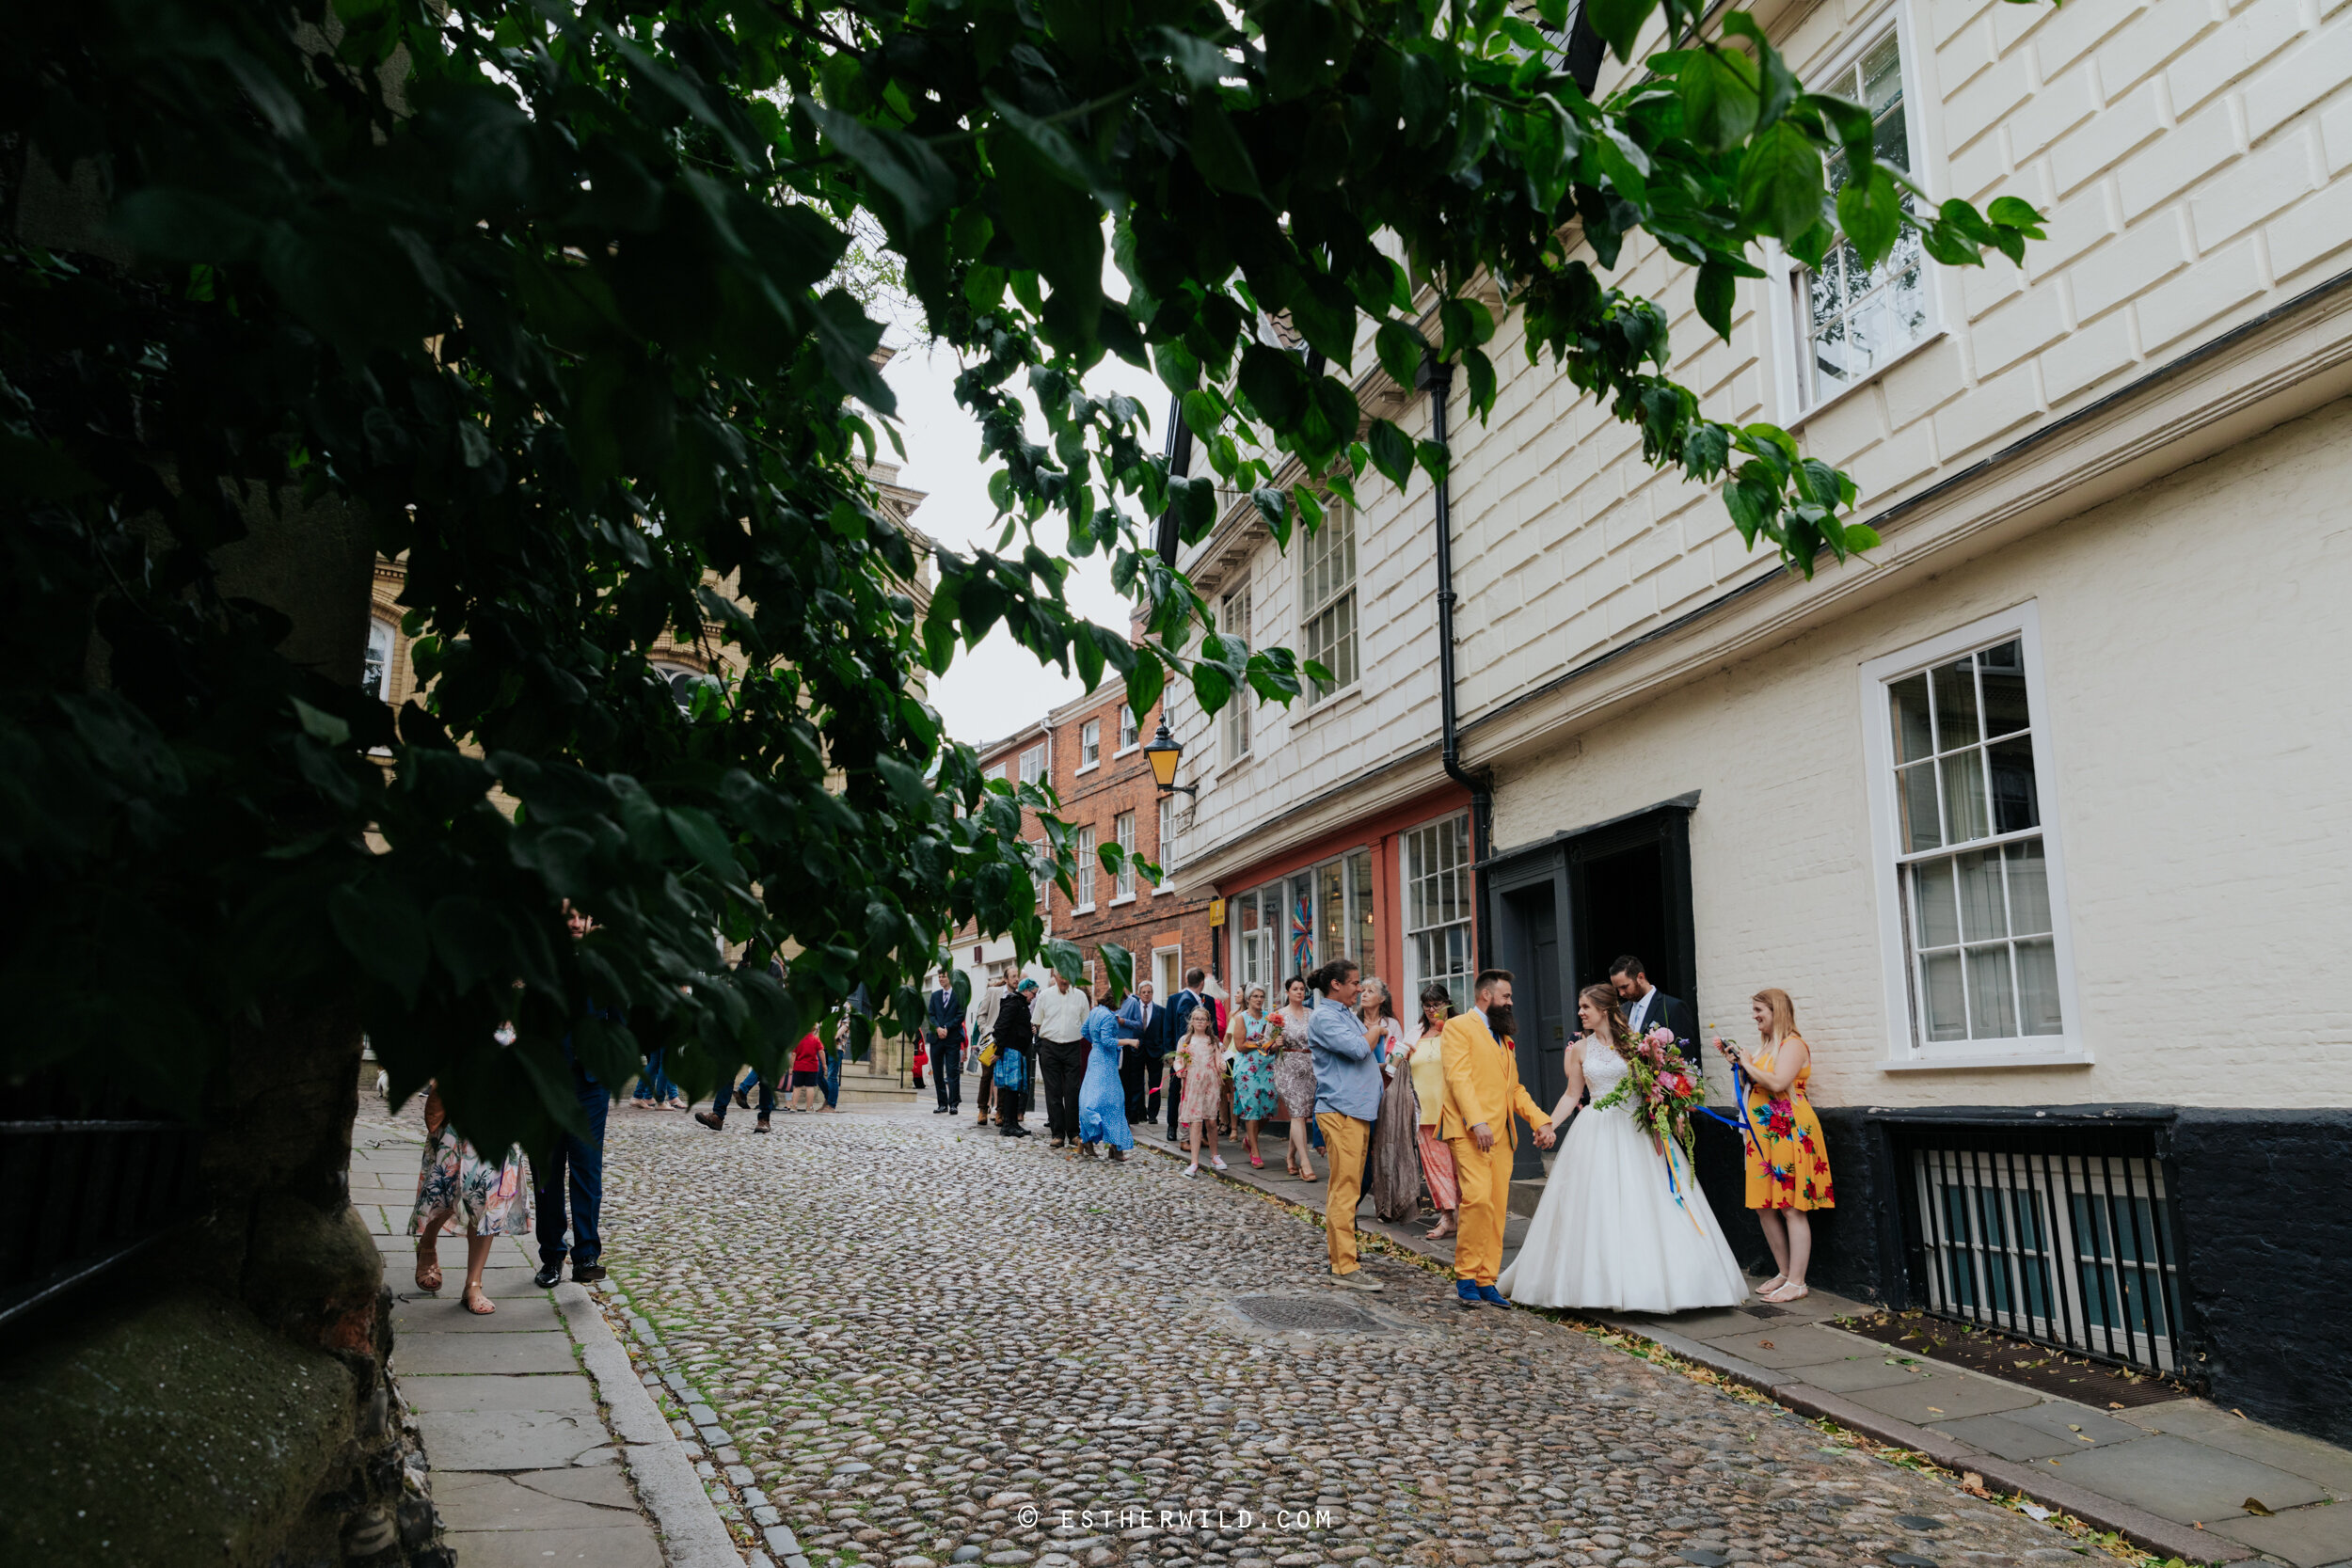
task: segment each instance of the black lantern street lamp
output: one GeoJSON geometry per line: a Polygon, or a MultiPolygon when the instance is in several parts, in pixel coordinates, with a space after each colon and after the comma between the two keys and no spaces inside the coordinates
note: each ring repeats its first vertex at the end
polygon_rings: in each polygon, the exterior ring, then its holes
{"type": "Polygon", "coordinates": [[[1182,793],[1188,796],[1197,796],[1197,787],[1177,784],[1174,781],[1183,748],[1172,738],[1164,719],[1159,722],[1153,740],[1143,749],[1160,795],[1182,793]]]}

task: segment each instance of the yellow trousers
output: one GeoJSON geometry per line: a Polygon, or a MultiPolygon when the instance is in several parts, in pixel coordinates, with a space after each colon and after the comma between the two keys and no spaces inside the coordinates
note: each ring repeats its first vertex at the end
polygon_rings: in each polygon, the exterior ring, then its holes
{"type": "Polygon", "coordinates": [[[1318,1113],[1316,1120],[1325,1143],[1327,1175],[1326,1216],[1327,1250],[1333,1275],[1349,1275],[1359,1269],[1354,1219],[1361,1197],[1361,1184],[1371,1124],[1342,1113],[1318,1113]]]}
{"type": "Polygon", "coordinates": [[[1496,1282],[1501,1267],[1513,1159],[1512,1147],[1498,1137],[1490,1150],[1481,1151],[1473,1138],[1466,1134],[1446,1140],[1454,1157],[1460,1200],[1454,1273],[1457,1278],[1490,1287],[1496,1282]]]}

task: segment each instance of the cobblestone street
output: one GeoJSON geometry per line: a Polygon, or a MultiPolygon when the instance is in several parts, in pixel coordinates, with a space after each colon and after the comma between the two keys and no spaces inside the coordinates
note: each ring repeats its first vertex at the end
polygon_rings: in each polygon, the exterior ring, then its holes
{"type": "Polygon", "coordinates": [[[1791,1414],[1733,1399],[1531,1313],[1458,1309],[1442,1277],[1391,1255],[1366,1258],[1389,1290],[1375,1297],[1328,1290],[1320,1230],[1273,1201],[1139,1149],[1129,1165],[1090,1164],[920,1111],[777,1116],[774,1136],[755,1136],[744,1115],[715,1135],[682,1117],[613,1112],[608,1169],[609,1313],[647,1323],[660,1349],[629,1339],[681,1435],[720,1447],[694,1456],[733,1488],[746,1544],[780,1524],[811,1565],[1191,1563],[1294,1568],[1318,1563],[1890,1562],[1899,1568],[2053,1562],[2077,1555],[2069,1538],[1937,1481],[1837,1447],[1791,1414]],[[1162,1528],[1163,1512],[1188,1513],[1190,1528],[1162,1528]],[[1318,1317],[1351,1327],[1285,1328],[1318,1317]]]}

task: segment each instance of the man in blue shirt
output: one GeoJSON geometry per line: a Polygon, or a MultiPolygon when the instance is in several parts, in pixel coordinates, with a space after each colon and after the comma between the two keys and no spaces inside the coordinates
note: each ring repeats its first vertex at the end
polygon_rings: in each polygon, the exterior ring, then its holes
{"type": "Polygon", "coordinates": [[[1384,1288],[1359,1269],[1355,1232],[1356,1212],[1362,1195],[1362,1178],[1382,1096],[1384,1074],[1354,1007],[1359,987],[1359,967],[1354,962],[1338,958],[1310,974],[1308,984],[1321,994],[1310,1017],[1309,1040],[1316,1075],[1316,1123],[1324,1138],[1329,1167],[1326,1212],[1328,1261],[1336,1282],[1348,1288],[1375,1291],[1384,1288]]]}

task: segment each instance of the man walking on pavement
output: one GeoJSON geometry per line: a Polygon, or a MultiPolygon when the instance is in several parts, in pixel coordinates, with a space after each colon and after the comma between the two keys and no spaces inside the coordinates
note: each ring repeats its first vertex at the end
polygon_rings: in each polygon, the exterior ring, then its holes
{"type": "Polygon", "coordinates": [[[993,1073],[978,1057],[993,1037],[996,1021],[1004,1000],[1002,976],[992,974],[988,979],[986,990],[975,1011],[969,1033],[963,1068],[966,1072],[976,1075],[977,1082],[976,1096],[977,1124],[986,1126],[994,1101],[993,1073]]]}
{"type": "Polygon", "coordinates": [[[1078,1098],[1089,1051],[1083,1027],[1091,1005],[1086,991],[1057,972],[1051,986],[1034,998],[1032,1011],[1043,1084],[1051,1148],[1059,1148],[1076,1144],[1079,1133],[1078,1098]]]}
{"type": "Polygon", "coordinates": [[[1120,1073],[1124,1092],[1126,1119],[1132,1124],[1149,1124],[1156,1115],[1158,1088],[1164,1064],[1173,1045],[1170,1010],[1154,1004],[1152,981],[1138,981],[1135,992],[1117,1012],[1120,1035],[1134,1043],[1122,1054],[1120,1073]],[[1152,1098],[1147,1101],[1147,1085],[1152,1098]]]}
{"type": "MultiPolygon", "coordinates": [[[[602,1154],[611,1094],[581,1063],[567,1032],[562,1045],[578,1103],[587,1124],[587,1139],[560,1132],[551,1162],[536,1173],[534,1201],[541,1266],[533,1279],[543,1289],[559,1283],[565,1256],[566,1201],[568,1196],[572,1278],[582,1285],[605,1278],[608,1272],[600,1265],[601,1243],[602,1154]]],[[[564,900],[564,911],[569,935],[576,942],[585,939],[594,928],[594,921],[564,900]]],[[[583,1009],[593,1018],[617,1021],[617,1016],[590,999],[583,1009]]]]}
{"type": "Polygon", "coordinates": [[[1384,1286],[1362,1272],[1358,1258],[1355,1215],[1362,1196],[1362,1178],[1382,1096],[1383,1073],[1354,1008],[1359,988],[1359,966],[1338,958],[1309,975],[1309,984],[1322,994],[1311,1012],[1309,1040],[1316,1076],[1316,1124],[1323,1134],[1329,1168],[1325,1218],[1329,1266],[1336,1284],[1375,1292],[1384,1286]]]}
{"type": "MultiPolygon", "coordinates": [[[[1186,973],[1184,987],[1171,999],[1168,1007],[1169,1050],[1185,1037],[1190,1014],[1199,1007],[1212,1006],[1200,990],[1206,980],[1206,971],[1197,966],[1186,973]]],[[[1171,1143],[1179,1142],[1181,1135],[1179,1110],[1181,1099],[1170,1075],[1165,1093],[1167,1115],[1167,1138],[1171,1143]]],[[[1152,1093],[1161,1092],[1162,1069],[1155,1068],[1148,1070],[1152,1093]]]]}
{"type": "Polygon", "coordinates": [[[955,974],[944,967],[937,972],[938,988],[929,996],[926,1032],[938,1105],[933,1115],[951,1115],[961,1109],[961,1080],[964,1039],[963,1005],[955,992],[955,974]]]}
{"type": "Polygon", "coordinates": [[[1035,1085],[1036,1052],[1031,1006],[1038,990],[1035,980],[1025,978],[1001,1002],[993,1026],[997,1055],[993,1074],[1001,1136],[1015,1138],[1032,1135],[1021,1123],[1035,1085]]]}
{"type": "Polygon", "coordinates": [[[1489,1026],[1487,1010],[1511,1005],[1513,977],[1508,971],[1490,969],[1478,974],[1475,989],[1476,1008],[1447,1021],[1440,1041],[1446,1092],[1439,1132],[1454,1155],[1459,1196],[1455,1265],[1457,1298],[1466,1305],[1511,1306],[1494,1285],[1500,1271],[1518,1116],[1530,1121],[1538,1148],[1549,1148],[1555,1138],[1548,1114],[1519,1084],[1514,1055],[1498,1042],[1489,1026]]]}

